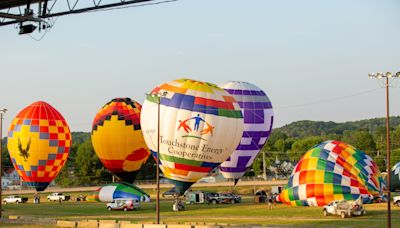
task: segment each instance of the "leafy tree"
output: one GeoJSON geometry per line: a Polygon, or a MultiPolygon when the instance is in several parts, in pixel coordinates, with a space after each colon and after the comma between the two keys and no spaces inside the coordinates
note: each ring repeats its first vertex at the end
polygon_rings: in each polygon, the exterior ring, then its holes
{"type": "Polygon", "coordinates": [[[310,137],[303,139],[301,139],[293,143],[291,149],[289,153],[289,157],[291,161],[295,161],[295,162],[299,161],[302,156],[303,156],[305,152],[317,144],[321,143],[321,142],[325,141],[324,137],[318,136],[312,136],[314,137],[310,137]]]}
{"type": "Polygon", "coordinates": [[[90,139],[85,140],[78,148],[75,161],[74,163],[75,167],[75,176],[76,174],[78,184],[88,185],[101,183],[103,181],[111,180],[111,174],[105,169],[100,161],[96,155],[94,150],[90,139]]]}
{"type": "Polygon", "coordinates": [[[254,173],[255,176],[258,176],[263,174],[262,157],[261,151],[254,160],[254,161],[252,165],[252,169],[254,173]]]}
{"type": "Polygon", "coordinates": [[[373,137],[369,132],[365,131],[344,131],[343,141],[365,152],[370,156],[375,154],[376,152],[376,144],[373,137]]]}
{"type": "Polygon", "coordinates": [[[391,168],[396,164],[399,162],[400,162],[400,148],[395,148],[397,149],[393,149],[391,152],[390,157],[390,162],[391,168]]]}
{"type": "Polygon", "coordinates": [[[373,158],[378,167],[381,172],[386,172],[386,158],[384,156],[380,155],[377,155],[373,158]]]}
{"type": "MultiPolygon", "coordinates": [[[[155,180],[156,178],[156,162],[152,155],[151,154],[147,161],[142,167],[139,171],[136,177],[136,180],[155,180]]],[[[160,173],[162,173],[161,170],[160,173]]]]}

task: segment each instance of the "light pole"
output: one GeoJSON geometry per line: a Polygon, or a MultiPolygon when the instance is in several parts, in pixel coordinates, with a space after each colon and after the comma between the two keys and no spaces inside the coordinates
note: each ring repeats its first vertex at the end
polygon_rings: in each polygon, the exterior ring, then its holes
{"type": "Polygon", "coordinates": [[[377,72],[379,73],[370,73],[369,76],[370,78],[383,79],[385,80],[386,96],[386,133],[387,155],[387,159],[386,157],[387,163],[387,194],[388,192],[387,199],[387,208],[388,212],[387,219],[387,228],[391,228],[391,204],[390,206],[391,201],[390,180],[390,144],[389,113],[389,79],[394,78],[399,78],[400,76],[400,72],[395,73],[397,74],[393,74],[390,72],[386,72],[385,74],[381,72],[377,72]]]}
{"type": "Polygon", "coordinates": [[[266,171],[266,167],[265,156],[265,152],[266,151],[262,150],[263,156],[262,155],[263,161],[263,178],[265,182],[267,180],[266,171]]]}
{"type": "Polygon", "coordinates": [[[2,190],[2,171],[3,167],[2,162],[2,138],[3,140],[2,133],[2,127],[3,115],[6,113],[7,109],[3,108],[4,109],[0,109],[0,218],[2,218],[2,208],[1,204],[2,190]]]}
{"type": "Polygon", "coordinates": [[[152,93],[147,95],[149,96],[156,97],[157,105],[157,147],[156,172],[156,220],[157,224],[160,224],[160,211],[159,198],[160,193],[159,180],[159,171],[160,157],[159,159],[160,151],[160,108],[161,98],[166,96],[167,94],[166,90],[162,93],[152,93]]]}

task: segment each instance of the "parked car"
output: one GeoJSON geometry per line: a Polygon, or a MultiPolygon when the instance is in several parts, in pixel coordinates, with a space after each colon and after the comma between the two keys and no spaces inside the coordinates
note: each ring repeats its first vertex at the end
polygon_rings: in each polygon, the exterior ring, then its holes
{"type": "Polygon", "coordinates": [[[396,196],[394,197],[393,198],[393,204],[398,205],[396,206],[400,207],[400,196],[396,196]]]}
{"type": "Polygon", "coordinates": [[[169,190],[163,193],[162,194],[163,197],[172,197],[178,194],[175,187],[174,187],[169,190]]]}
{"type": "Polygon", "coordinates": [[[66,195],[64,195],[61,193],[53,193],[47,196],[47,198],[48,201],[66,201],[70,200],[70,196],[66,195]]]}
{"type": "Polygon", "coordinates": [[[106,206],[108,211],[117,210],[122,210],[126,211],[131,210],[136,210],[140,208],[140,202],[138,199],[128,198],[117,198],[119,199],[114,199],[111,203],[107,203],[107,205],[106,206]]]}
{"type": "Polygon", "coordinates": [[[331,214],[335,215],[339,215],[343,218],[354,216],[366,215],[366,212],[362,205],[362,199],[359,199],[355,201],[350,201],[342,200],[338,201],[338,200],[330,202],[329,204],[324,206],[323,211],[324,216],[331,214]]]}
{"type": "Polygon", "coordinates": [[[3,199],[3,203],[5,204],[12,203],[20,204],[18,203],[25,203],[29,200],[28,199],[27,197],[21,197],[14,195],[10,195],[12,196],[9,196],[3,199]]]}
{"type": "Polygon", "coordinates": [[[208,197],[208,202],[212,204],[223,203],[229,203],[233,204],[236,203],[240,203],[241,201],[241,197],[232,193],[215,193],[217,194],[213,194],[208,197]]]}

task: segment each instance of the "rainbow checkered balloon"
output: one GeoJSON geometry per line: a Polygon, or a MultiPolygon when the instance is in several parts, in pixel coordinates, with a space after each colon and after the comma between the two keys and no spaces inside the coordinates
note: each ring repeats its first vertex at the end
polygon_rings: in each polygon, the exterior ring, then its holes
{"type": "Polygon", "coordinates": [[[233,178],[236,182],[243,176],[249,166],[250,167],[253,163],[254,159],[267,141],[272,130],[273,122],[273,115],[272,104],[265,92],[256,86],[247,82],[231,81],[220,86],[224,89],[236,99],[240,106],[243,114],[244,124],[244,129],[241,141],[236,149],[229,158],[220,165],[220,171],[225,178],[233,178]]]}
{"type": "MultiPolygon", "coordinates": [[[[214,84],[187,79],[179,79],[162,84],[153,89],[152,94],[157,94],[161,96],[160,101],[160,148],[159,152],[160,168],[166,177],[175,183],[178,194],[183,194],[193,183],[205,176],[229,157],[239,143],[243,132],[243,120],[239,105],[233,97],[224,90],[214,84]]],[[[148,96],[143,105],[141,116],[141,125],[146,143],[152,152],[154,156],[158,156],[157,152],[158,100],[157,96],[148,96]]]]}
{"type": "Polygon", "coordinates": [[[357,200],[361,195],[364,199],[368,199],[372,196],[382,195],[382,191],[384,187],[384,183],[380,173],[376,164],[371,158],[362,151],[342,142],[336,141],[326,141],[317,145],[305,153],[294,169],[285,188],[278,197],[278,200],[284,203],[295,206],[323,206],[334,200],[357,200]]]}
{"type": "Polygon", "coordinates": [[[63,116],[59,112],[46,102],[38,101],[23,109],[13,120],[8,132],[8,148],[11,160],[15,168],[20,176],[27,185],[36,188],[37,191],[43,191],[56,176],[64,165],[68,157],[71,144],[71,136],[69,127],[63,116]]]}
{"type": "Polygon", "coordinates": [[[150,153],[145,143],[142,133],[140,123],[140,113],[142,106],[137,102],[128,98],[115,98],[103,106],[96,115],[93,121],[91,137],[93,146],[97,155],[104,166],[113,174],[124,181],[131,183],[133,182],[138,172],[145,163],[150,155],[150,153]]]}

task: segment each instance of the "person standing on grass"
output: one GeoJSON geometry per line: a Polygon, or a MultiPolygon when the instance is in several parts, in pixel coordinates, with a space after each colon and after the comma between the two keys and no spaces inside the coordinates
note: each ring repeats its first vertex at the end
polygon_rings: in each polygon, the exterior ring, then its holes
{"type": "Polygon", "coordinates": [[[273,203],[272,199],[272,195],[268,195],[267,198],[268,209],[271,210],[272,208],[272,203],[273,203]]]}

